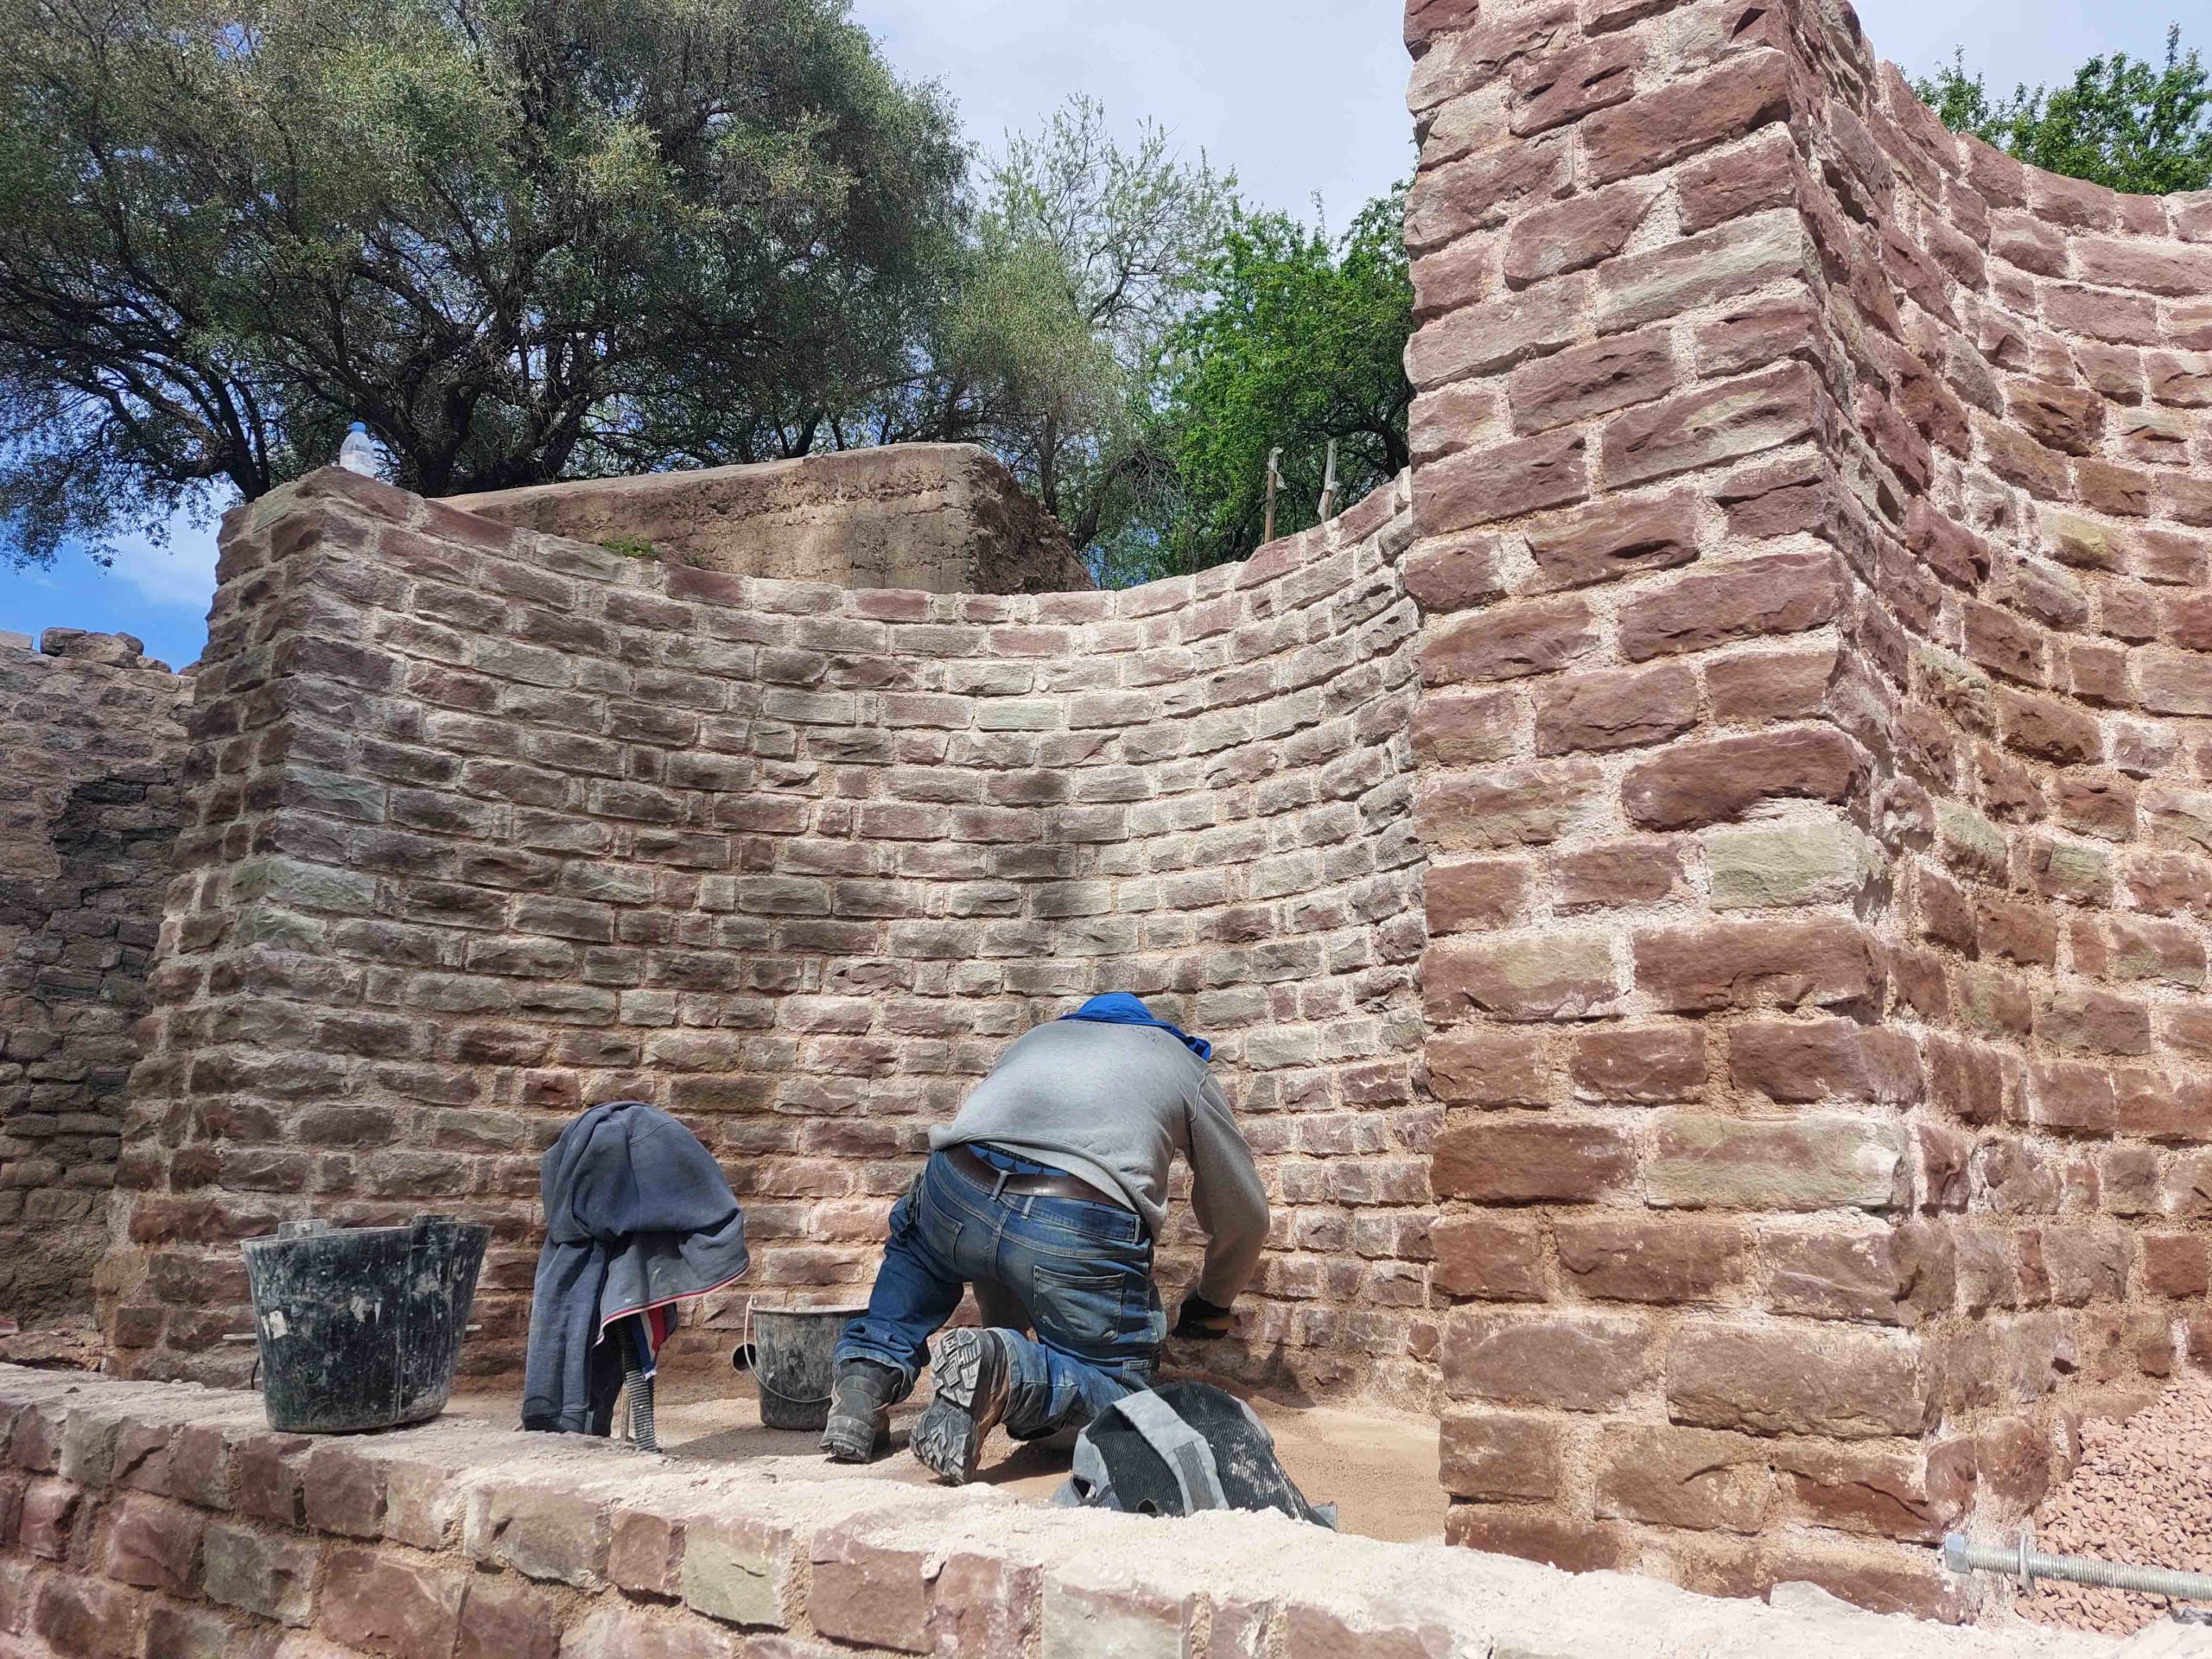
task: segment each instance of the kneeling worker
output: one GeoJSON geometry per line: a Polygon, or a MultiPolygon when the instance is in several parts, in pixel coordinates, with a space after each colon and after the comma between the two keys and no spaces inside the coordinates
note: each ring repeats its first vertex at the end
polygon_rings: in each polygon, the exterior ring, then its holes
{"type": "Polygon", "coordinates": [[[823,1447],[836,1461],[865,1462],[887,1425],[888,1407],[912,1393],[932,1337],[953,1314],[967,1286],[974,1285],[988,1329],[950,1331],[937,1344],[931,1367],[935,1397],[911,1437],[915,1455],[942,1478],[957,1485],[972,1478],[984,1438],[997,1424],[1025,1440],[1083,1426],[1112,1401],[1149,1386],[1166,1321],[1152,1274],[1154,1244],[1165,1218],[1171,1160],[1180,1151],[1192,1171],[1192,1205],[1210,1241],[1196,1292],[1184,1299],[1176,1335],[1205,1338],[1228,1335],[1230,1305],[1250,1277],[1268,1229],[1268,1205],[1250,1152],[1208,1069],[1211,1046],[1155,1017],[1135,996],[1105,995],[1017,1039],[969,1096],[952,1124],[931,1130],[932,1154],[916,1184],[892,1211],[887,1250],[865,1313],[849,1324],[837,1351],[834,1398],[823,1447]]]}

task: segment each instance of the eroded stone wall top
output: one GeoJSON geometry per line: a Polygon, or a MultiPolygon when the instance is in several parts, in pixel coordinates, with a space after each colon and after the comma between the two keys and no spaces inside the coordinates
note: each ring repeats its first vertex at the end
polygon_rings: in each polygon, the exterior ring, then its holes
{"type": "Polygon", "coordinates": [[[506,524],[730,575],[938,593],[1020,594],[1080,590],[1093,584],[1063,528],[1025,495],[1010,473],[984,450],[969,445],[899,445],[760,464],[573,482],[453,498],[450,504],[506,524]]]}

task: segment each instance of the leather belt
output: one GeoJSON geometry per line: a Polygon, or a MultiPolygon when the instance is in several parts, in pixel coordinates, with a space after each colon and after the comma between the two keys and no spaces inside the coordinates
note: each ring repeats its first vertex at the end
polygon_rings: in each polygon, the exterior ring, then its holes
{"type": "Polygon", "coordinates": [[[998,1192],[1064,1198],[1104,1205],[1128,1212],[1129,1206],[1078,1178],[1063,1172],[1046,1174],[1014,1173],[999,1169],[976,1154],[969,1146],[963,1144],[948,1149],[946,1154],[964,1174],[998,1192]]]}

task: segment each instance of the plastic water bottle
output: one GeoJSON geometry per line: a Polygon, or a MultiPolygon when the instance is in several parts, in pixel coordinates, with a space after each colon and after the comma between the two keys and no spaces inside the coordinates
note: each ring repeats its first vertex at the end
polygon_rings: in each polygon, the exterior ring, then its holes
{"type": "Polygon", "coordinates": [[[356,422],[351,424],[341,445],[337,463],[340,467],[365,476],[375,477],[378,470],[378,457],[377,449],[363,423],[356,422]]]}

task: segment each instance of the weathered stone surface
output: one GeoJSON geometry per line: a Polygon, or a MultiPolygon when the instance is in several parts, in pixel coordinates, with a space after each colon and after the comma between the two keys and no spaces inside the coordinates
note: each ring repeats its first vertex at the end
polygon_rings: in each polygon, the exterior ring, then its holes
{"type": "Polygon", "coordinates": [[[1680,1423],[1763,1434],[1819,1434],[1849,1440],[1916,1434],[1926,1425],[1928,1403],[1917,1344],[1910,1338],[1849,1332],[1832,1328],[1817,1332],[1716,1324],[1688,1325],[1677,1333],[1669,1350],[1665,1382],[1670,1414],[1680,1423]]]}
{"type": "Polygon", "coordinates": [[[1647,1199],[1656,1206],[1791,1211],[1853,1207],[1884,1211],[1904,1203],[1910,1193],[1904,1131],[1893,1121],[1808,1112],[1786,1120],[1747,1120],[1680,1112],[1662,1118],[1643,1175],[1647,1199]]]}
{"type": "Polygon", "coordinates": [[[720,574],[935,593],[1051,593],[1085,588],[1090,582],[1064,531],[1023,494],[1010,474],[984,450],[965,444],[901,444],[807,456],[802,460],[547,485],[452,498],[449,505],[498,522],[586,543],[639,549],[644,556],[677,560],[720,574]]]}

